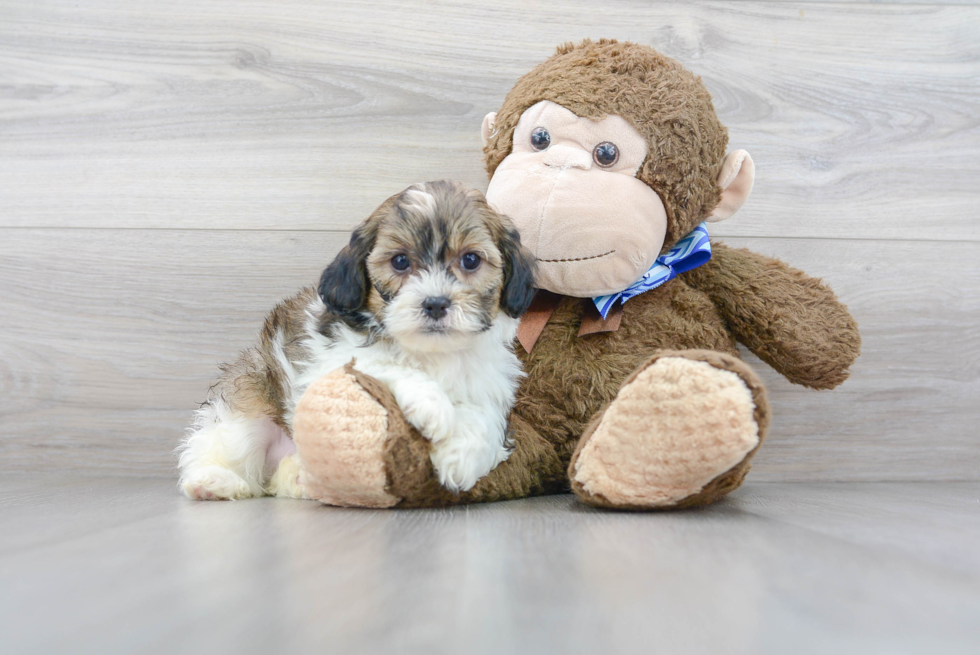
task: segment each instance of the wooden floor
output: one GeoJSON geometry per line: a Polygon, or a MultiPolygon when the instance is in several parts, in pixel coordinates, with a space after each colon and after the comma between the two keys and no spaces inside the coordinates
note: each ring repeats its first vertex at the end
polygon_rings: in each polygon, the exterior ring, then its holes
{"type": "Polygon", "coordinates": [[[700,511],[657,514],[612,513],[592,510],[564,496],[443,510],[381,511],[328,508],[311,501],[264,499],[235,502],[192,502],[177,496],[171,481],[44,477],[5,476],[0,494],[0,653],[551,653],[795,653],[974,654],[980,641],[980,483],[754,483],[719,505],[700,511]]]}

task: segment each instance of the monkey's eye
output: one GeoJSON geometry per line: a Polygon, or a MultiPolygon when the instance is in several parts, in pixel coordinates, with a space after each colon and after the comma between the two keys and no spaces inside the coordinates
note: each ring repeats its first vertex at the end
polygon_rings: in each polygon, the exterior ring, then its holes
{"type": "Polygon", "coordinates": [[[391,265],[394,270],[399,272],[403,272],[409,269],[410,265],[410,260],[405,254],[398,254],[391,258],[391,265]]]}
{"type": "Polygon", "coordinates": [[[481,265],[481,258],[475,253],[470,252],[463,255],[460,261],[463,269],[470,272],[474,271],[481,265]]]}
{"type": "Polygon", "coordinates": [[[593,152],[593,156],[594,160],[599,166],[607,168],[615,164],[618,160],[619,154],[618,149],[612,142],[604,142],[597,145],[593,152]]]}
{"type": "Polygon", "coordinates": [[[533,130],[531,137],[531,144],[534,149],[541,151],[546,149],[550,146],[551,140],[550,134],[547,129],[540,127],[533,130]]]}

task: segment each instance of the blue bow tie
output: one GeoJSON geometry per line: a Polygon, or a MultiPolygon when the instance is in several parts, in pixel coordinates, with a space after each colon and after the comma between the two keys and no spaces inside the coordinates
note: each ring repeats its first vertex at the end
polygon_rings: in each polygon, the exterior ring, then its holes
{"type": "Polygon", "coordinates": [[[624,302],[640,294],[655,288],[674,278],[679,274],[693,269],[709,261],[711,257],[709,237],[705,223],[701,223],[680,241],[665,255],[658,258],[653,265],[640,279],[624,290],[616,294],[594,297],[593,301],[604,320],[617,301],[624,302]]]}

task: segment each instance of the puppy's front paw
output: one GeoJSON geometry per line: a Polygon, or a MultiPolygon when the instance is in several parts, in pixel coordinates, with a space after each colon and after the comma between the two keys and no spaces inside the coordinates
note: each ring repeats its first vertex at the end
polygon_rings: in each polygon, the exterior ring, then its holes
{"type": "Polygon", "coordinates": [[[447,399],[420,396],[406,399],[399,403],[406,420],[424,436],[434,443],[439,443],[450,437],[453,433],[455,422],[455,409],[447,399]]]}
{"type": "Polygon", "coordinates": [[[247,482],[231,470],[217,466],[206,466],[188,472],[182,479],[180,485],[183,492],[190,498],[194,500],[235,500],[247,498],[252,495],[247,482]]]}
{"type": "Polygon", "coordinates": [[[498,443],[492,443],[483,435],[462,427],[451,438],[434,445],[430,457],[440,483],[454,493],[469,491],[475,484],[509,456],[509,452],[503,445],[501,438],[498,443]]]}

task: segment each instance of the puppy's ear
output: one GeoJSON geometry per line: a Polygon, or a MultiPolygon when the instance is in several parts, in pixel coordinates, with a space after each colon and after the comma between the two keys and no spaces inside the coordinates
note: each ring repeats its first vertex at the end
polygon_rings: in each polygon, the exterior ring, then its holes
{"type": "Polygon", "coordinates": [[[377,231],[370,222],[361,225],[353,232],[349,244],[343,248],[323,272],[321,276],[318,288],[319,295],[328,308],[337,314],[347,314],[363,309],[367,301],[369,286],[366,263],[367,258],[373,247],[377,231]]]}
{"type": "Polygon", "coordinates": [[[509,317],[516,318],[522,315],[530,305],[535,293],[535,281],[536,263],[533,257],[521,246],[519,233],[512,227],[507,226],[504,230],[498,244],[504,263],[504,273],[503,288],[501,294],[501,308],[509,317]]]}

